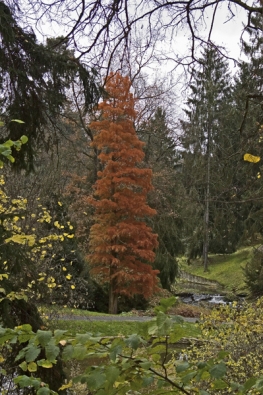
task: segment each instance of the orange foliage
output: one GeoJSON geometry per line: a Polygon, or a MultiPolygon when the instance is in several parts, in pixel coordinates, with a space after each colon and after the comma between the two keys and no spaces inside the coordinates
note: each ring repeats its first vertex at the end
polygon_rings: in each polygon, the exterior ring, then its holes
{"type": "Polygon", "coordinates": [[[106,90],[110,96],[98,105],[101,112],[100,119],[91,123],[90,128],[95,131],[96,135],[91,145],[99,150],[99,158],[104,169],[98,173],[98,179],[94,187],[94,197],[90,201],[95,208],[94,224],[90,232],[90,252],[89,259],[93,273],[96,273],[101,280],[109,283],[115,295],[125,294],[129,296],[140,294],[147,298],[151,296],[157,288],[157,270],[153,270],[149,263],[154,261],[155,257],[154,249],[158,246],[157,235],[152,233],[152,229],[145,224],[145,218],[155,214],[155,210],[149,207],[147,203],[147,194],[152,188],[151,180],[152,176],[152,170],[138,167],[143,160],[144,154],[142,149],[144,144],[138,139],[133,125],[136,114],[134,108],[134,99],[130,91],[130,82],[128,77],[123,77],[118,73],[109,75],[106,84],[106,90]]]}

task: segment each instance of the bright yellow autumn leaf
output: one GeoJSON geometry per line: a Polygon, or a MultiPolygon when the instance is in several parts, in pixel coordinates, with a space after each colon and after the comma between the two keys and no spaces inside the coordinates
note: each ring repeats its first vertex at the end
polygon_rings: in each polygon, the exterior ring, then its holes
{"type": "Polygon", "coordinates": [[[248,153],[247,152],[244,156],[244,161],[247,161],[251,163],[255,163],[259,162],[261,158],[259,156],[255,156],[248,153]]]}
{"type": "Polygon", "coordinates": [[[55,278],[51,276],[49,278],[48,276],[47,282],[50,283],[51,283],[55,282],[55,278]]]}
{"type": "Polygon", "coordinates": [[[72,387],[72,380],[69,380],[71,381],[67,384],[62,385],[59,389],[59,391],[61,391],[72,387]]]}

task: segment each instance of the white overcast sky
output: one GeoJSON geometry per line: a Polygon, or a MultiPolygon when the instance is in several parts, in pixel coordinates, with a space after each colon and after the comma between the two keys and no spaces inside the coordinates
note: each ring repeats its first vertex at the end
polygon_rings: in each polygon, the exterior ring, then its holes
{"type": "Polygon", "coordinates": [[[215,27],[213,31],[212,38],[214,40],[220,45],[225,46],[229,52],[229,56],[239,59],[241,55],[240,52],[240,38],[242,33],[243,25],[247,20],[247,13],[243,10],[238,10],[235,17],[227,22],[226,23],[227,17],[227,10],[223,8],[219,10],[215,20],[215,27]]]}

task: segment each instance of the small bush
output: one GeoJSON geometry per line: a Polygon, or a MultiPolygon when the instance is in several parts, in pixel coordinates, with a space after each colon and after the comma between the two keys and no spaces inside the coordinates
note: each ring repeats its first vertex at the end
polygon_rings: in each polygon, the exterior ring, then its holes
{"type": "Polygon", "coordinates": [[[252,294],[256,296],[263,295],[263,246],[260,246],[260,247],[253,250],[250,260],[249,260],[244,269],[245,279],[245,281],[252,294]]]}

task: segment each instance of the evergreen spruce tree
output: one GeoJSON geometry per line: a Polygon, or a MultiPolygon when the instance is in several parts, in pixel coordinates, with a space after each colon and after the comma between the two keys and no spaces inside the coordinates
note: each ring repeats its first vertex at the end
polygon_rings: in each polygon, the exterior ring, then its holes
{"type": "Polygon", "coordinates": [[[262,223],[262,211],[263,213],[262,200],[263,185],[262,176],[263,140],[263,117],[262,113],[263,95],[263,60],[262,45],[263,41],[262,28],[262,16],[251,17],[251,27],[246,29],[249,34],[249,41],[243,41],[243,49],[249,60],[241,63],[239,72],[235,80],[234,94],[235,108],[235,116],[237,128],[240,130],[240,156],[241,160],[238,163],[235,182],[235,186],[237,193],[237,198],[240,202],[239,212],[243,220],[243,241],[251,240],[255,237],[263,232],[262,223]],[[258,163],[245,162],[243,159],[246,153],[262,158],[258,163]]]}
{"type": "Polygon", "coordinates": [[[190,258],[199,255],[203,255],[205,271],[208,267],[208,250],[215,252],[233,252],[236,242],[229,237],[235,222],[232,213],[228,211],[226,203],[230,197],[232,186],[232,170],[233,166],[229,166],[231,156],[236,149],[232,141],[234,132],[231,128],[231,119],[233,108],[231,100],[231,82],[227,63],[212,48],[208,48],[204,51],[201,61],[201,70],[193,70],[190,96],[187,101],[186,120],[182,121],[183,132],[182,143],[185,150],[184,155],[183,180],[189,197],[197,207],[197,215],[189,220],[186,238],[188,246],[188,253],[190,258]]]}
{"type": "Polygon", "coordinates": [[[1,99],[0,104],[0,116],[5,125],[1,130],[1,143],[9,138],[13,140],[19,139],[21,135],[26,134],[29,139],[24,149],[17,153],[16,164],[29,168],[32,163],[36,143],[43,143],[45,148],[49,148],[54,142],[55,133],[59,130],[58,125],[58,120],[63,111],[67,98],[67,90],[71,83],[77,83],[83,95],[83,100],[87,109],[98,101],[100,90],[97,83],[97,73],[82,63],[68,50],[66,45],[55,46],[56,39],[49,40],[46,45],[38,43],[34,32],[20,27],[11,10],[6,4],[0,1],[0,69],[1,73],[0,82],[1,99]],[[16,119],[23,121],[23,125],[9,121],[16,119]]]}
{"type": "Polygon", "coordinates": [[[175,257],[179,254],[183,253],[182,232],[182,211],[181,207],[183,190],[176,168],[180,156],[176,150],[176,144],[171,131],[167,123],[165,111],[159,107],[152,118],[148,122],[144,122],[141,126],[139,132],[141,140],[145,142],[145,156],[144,160],[145,164],[151,168],[153,173],[153,180],[154,192],[149,194],[149,200],[151,207],[155,208],[157,213],[151,220],[151,225],[153,229],[158,235],[159,245],[157,249],[154,263],[154,267],[160,271],[159,275],[163,288],[170,289],[178,273],[178,264],[175,257]]]}

